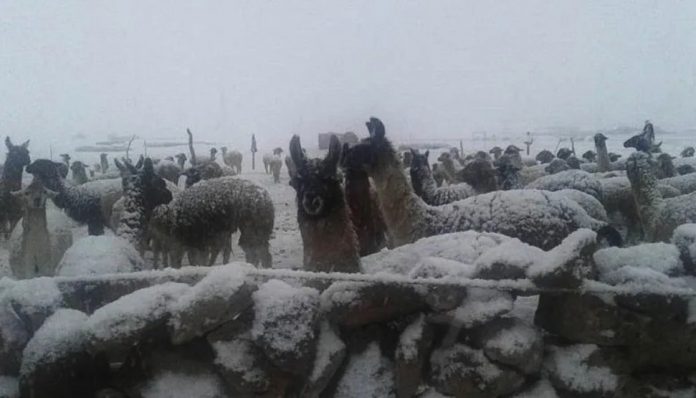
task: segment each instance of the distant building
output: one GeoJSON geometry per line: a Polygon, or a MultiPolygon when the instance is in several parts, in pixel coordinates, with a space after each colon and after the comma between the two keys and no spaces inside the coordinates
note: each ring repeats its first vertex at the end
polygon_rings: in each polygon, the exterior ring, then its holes
{"type": "Polygon", "coordinates": [[[341,143],[358,144],[359,140],[358,136],[353,132],[347,132],[343,134],[330,132],[328,133],[322,133],[318,134],[318,143],[319,149],[324,150],[329,149],[331,135],[336,135],[341,143]]]}

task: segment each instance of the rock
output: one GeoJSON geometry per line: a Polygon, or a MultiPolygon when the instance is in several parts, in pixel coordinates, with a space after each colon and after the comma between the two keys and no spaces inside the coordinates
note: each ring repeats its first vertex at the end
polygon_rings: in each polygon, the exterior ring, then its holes
{"type": "Polygon", "coordinates": [[[594,279],[597,272],[592,255],[596,250],[596,233],[587,229],[580,229],[567,236],[559,245],[547,252],[545,256],[537,261],[527,269],[526,274],[538,287],[563,288],[578,288],[586,278],[594,279]]]}
{"type": "Polygon", "coordinates": [[[594,354],[601,354],[597,346],[589,344],[582,344],[563,347],[549,347],[549,354],[544,363],[544,367],[550,380],[556,389],[571,393],[594,397],[614,397],[620,384],[619,377],[604,359],[594,354]]]}
{"type": "Polygon", "coordinates": [[[54,311],[64,304],[63,297],[56,284],[52,278],[44,277],[39,278],[27,279],[16,283],[5,292],[3,294],[4,299],[11,307],[14,312],[22,321],[29,332],[32,333],[39,329],[45,320],[54,313],[54,311]]]}
{"type": "Polygon", "coordinates": [[[696,396],[696,387],[687,381],[670,375],[642,375],[639,377],[630,377],[624,378],[620,389],[617,393],[617,398],[631,398],[636,397],[655,398],[692,397],[696,396]]]}
{"type": "Polygon", "coordinates": [[[559,398],[555,390],[549,381],[545,379],[538,380],[539,381],[515,395],[511,398],[559,398]]]}
{"type": "Polygon", "coordinates": [[[12,308],[9,301],[3,297],[0,297],[0,374],[17,375],[20,367],[22,352],[30,338],[29,332],[12,308]]]}
{"type": "Polygon", "coordinates": [[[115,389],[111,388],[105,388],[96,392],[95,397],[96,398],[128,398],[127,395],[115,389]]]}
{"type": "Polygon", "coordinates": [[[650,317],[653,321],[664,322],[669,321],[683,323],[687,321],[689,310],[689,304],[688,299],[684,297],[642,293],[634,294],[619,294],[614,297],[614,302],[620,307],[650,317]]]}
{"type": "Polygon", "coordinates": [[[302,397],[319,397],[322,392],[329,384],[333,376],[342,364],[346,354],[346,346],[340,339],[332,329],[328,322],[325,321],[321,323],[320,334],[312,371],[305,385],[301,394],[302,397]]]}
{"type": "Polygon", "coordinates": [[[430,327],[426,322],[425,315],[421,314],[410,324],[405,328],[400,337],[397,347],[395,357],[395,376],[397,397],[411,397],[415,395],[422,380],[422,370],[427,359],[433,338],[433,333],[430,327]]]}
{"type": "Polygon", "coordinates": [[[658,368],[668,372],[687,372],[696,369],[696,324],[692,323],[685,324],[680,322],[654,321],[647,324],[640,335],[645,339],[639,344],[633,345],[625,348],[629,357],[629,361],[636,369],[646,371],[658,368]]]}
{"type": "Polygon", "coordinates": [[[253,340],[275,366],[290,373],[305,376],[311,371],[312,361],[315,355],[319,309],[319,292],[314,289],[305,287],[295,288],[279,280],[271,280],[261,285],[253,295],[255,316],[251,334],[253,340]]]}
{"type": "Polygon", "coordinates": [[[514,239],[503,243],[494,250],[490,250],[484,253],[476,260],[474,278],[495,280],[514,279],[518,279],[525,278],[526,269],[546,256],[546,252],[536,247],[525,244],[517,239],[514,239]]]}
{"type": "Polygon", "coordinates": [[[88,317],[83,313],[75,310],[61,309],[48,318],[28,343],[24,351],[20,372],[20,391],[22,396],[33,397],[82,397],[93,396],[97,390],[105,381],[108,369],[108,365],[104,359],[90,355],[87,351],[87,337],[85,333],[85,324],[88,317]]]}
{"type": "Polygon", "coordinates": [[[423,295],[414,285],[409,285],[378,283],[348,282],[335,282],[321,294],[322,310],[330,321],[345,326],[354,327],[377,322],[384,322],[425,310],[427,306],[423,295]]]}
{"type": "Polygon", "coordinates": [[[394,383],[394,377],[393,364],[386,358],[382,354],[377,342],[373,342],[363,351],[359,353],[351,355],[343,375],[338,383],[334,397],[337,398],[352,398],[356,397],[367,398],[374,398],[393,397],[395,388],[394,383]]]}
{"type": "Polygon", "coordinates": [[[451,346],[434,350],[431,356],[431,381],[439,392],[457,397],[478,398],[496,397],[513,393],[519,389],[524,383],[524,377],[511,369],[498,367],[487,359],[481,350],[477,350],[462,344],[451,346]]]}
{"type": "Polygon", "coordinates": [[[188,369],[185,371],[164,371],[155,375],[140,391],[140,396],[151,398],[189,397],[204,398],[225,398],[230,396],[226,390],[220,378],[215,374],[205,369],[188,369]]]}
{"type": "Polygon", "coordinates": [[[492,322],[484,327],[484,336],[483,351],[487,358],[496,363],[509,366],[525,374],[530,375],[536,374],[540,369],[543,359],[543,341],[540,332],[533,328],[514,318],[502,318],[492,322]]]}
{"type": "Polygon", "coordinates": [[[253,305],[251,295],[256,287],[249,283],[245,282],[246,270],[233,266],[214,267],[203,279],[190,289],[172,305],[169,326],[173,344],[179,344],[201,336],[235,319],[247,308],[253,305]]]}
{"type": "Polygon", "coordinates": [[[262,352],[248,339],[240,338],[230,341],[218,341],[211,344],[215,354],[215,358],[214,362],[218,371],[229,386],[236,391],[251,393],[260,393],[268,390],[271,382],[270,371],[262,352]]]}
{"type": "Polygon", "coordinates": [[[631,345],[639,344],[647,339],[645,327],[650,322],[648,318],[616,306],[612,297],[603,298],[597,295],[585,294],[573,294],[553,295],[541,294],[535,317],[535,324],[547,331],[557,335],[572,342],[596,344],[606,346],[631,345]]]}
{"type": "Polygon", "coordinates": [[[169,282],[138,290],[98,309],[88,318],[86,325],[86,331],[89,342],[89,351],[95,353],[104,352],[117,357],[126,353],[134,345],[150,338],[154,338],[159,341],[168,339],[165,327],[170,315],[170,305],[185,294],[191,288],[185,284],[169,282]]]}

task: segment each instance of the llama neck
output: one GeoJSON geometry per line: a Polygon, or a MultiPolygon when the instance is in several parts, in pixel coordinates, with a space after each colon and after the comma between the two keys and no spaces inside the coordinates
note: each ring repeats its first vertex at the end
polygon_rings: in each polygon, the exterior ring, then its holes
{"type": "Polygon", "coordinates": [[[43,233],[48,234],[47,227],[46,212],[46,208],[31,208],[25,205],[25,210],[22,221],[23,233],[25,238],[30,235],[43,234],[43,233]]]}
{"type": "Polygon", "coordinates": [[[417,169],[411,169],[411,181],[415,194],[426,200],[433,197],[437,189],[437,185],[430,171],[427,167],[420,167],[417,169]]]}
{"type": "Polygon", "coordinates": [[[303,219],[302,211],[298,210],[298,216],[301,235],[303,240],[304,262],[305,267],[313,271],[334,272],[359,272],[360,263],[357,238],[345,203],[343,203],[326,217],[318,219],[303,219]]]}
{"type": "Polygon", "coordinates": [[[423,200],[415,195],[403,170],[393,151],[390,151],[372,171],[371,176],[374,182],[385,223],[395,246],[411,243],[423,236],[423,231],[418,230],[418,225],[424,221],[427,206],[423,200]]]}
{"type": "Polygon", "coordinates": [[[146,222],[147,218],[145,212],[145,205],[140,190],[135,189],[131,192],[127,192],[123,197],[124,201],[124,205],[123,209],[117,230],[117,234],[129,241],[136,247],[141,247],[144,243],[146,232],[146,222]]]}
{"type": "Polygon", "coordinates": [[[9,192],[14,191],[21,189],[21,185],[23,169],[23,166],[17,165],[9,159],[7,159],[4,164],[2,174],[2,180],[4,184],[5,189],[9,192]]]}
{"type": "Polygon", "coordinates": [[[658,183],[656,177],[650,173],[644,173],[636,184],[632,182],[631,187],[638,212],[647,239],[651,241],[654,240],[657,232],[655,228],[658,224],[660,220],[662,211],[665,205],[665,202],[658,188],[658,183]]]}
{"type": "Polygon", "coordinates": [[[598,171],[609,171],[611,167],[611,161],[610,161],[607,149],[605,142],[597,142],[595,143],[597,154],[597,159],[598,171]]]}
{"type": "Polygon", "coordinates": [[[381,216],[378,209],[374,207],[375,201],[373,195],[373,191],[367,173],[362,171],[353,171],[347,170],[345,180],[345,197],[350,213],[350,217],[355,231],[357,235],[361,257],[378,251],[383,242],[382,230],[378,227],[381,216]]]}

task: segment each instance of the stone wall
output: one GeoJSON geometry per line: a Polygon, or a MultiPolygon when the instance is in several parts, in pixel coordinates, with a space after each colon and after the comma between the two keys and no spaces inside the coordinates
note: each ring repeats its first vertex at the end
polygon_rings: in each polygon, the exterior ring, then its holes
{"type": "Polygon", "coordinates": [[[693,373],[696,368],[696,331],[689,321],[689,298],[658,292],[590,292],[586,289],[529,289],[527,283],[498,285],[499,290],[445,283],[407,283],[397,278],[366,277],[362,280],[341,280],[340,275],[313,276],[306,272],[255,270],[241,263],[230,266],[88,278],[42,278],[18,282],[0,280],[0,396],[55,397],[156,397],[173,390],[180,396],[217,397],[236,396],[356,397],[417,396],[498,397],[665,397],[679,393],[694,397],[693,373]]]}

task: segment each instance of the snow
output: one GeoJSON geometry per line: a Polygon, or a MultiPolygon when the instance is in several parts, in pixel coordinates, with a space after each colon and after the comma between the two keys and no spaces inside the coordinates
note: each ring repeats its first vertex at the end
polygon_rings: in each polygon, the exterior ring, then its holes
{"type": "Polygon", "coordinates": [[[20,374],[31,374],[39,366],[46,363],[50,363],[71,353],[78,353],[84,351],[86,342],[85,335],[85,323],[87,319],[87,315],[79,311],[68,309],[60,309],[47,319],[24,348],[20,374]]]}
{"type": "Polygon", "coordinates": [[[315,317],[319,304],[319,291],[307,287],[295,288],[282,281],[275,279],[262,284],[252,296],[254,301],[255,317],[251,331],[252,337],[256,340],[263,340],[273,351],[284,352],[297,352],[303,343],[314,338],[315,334],[314,325],[315,317]]]}
{"type": "Polygon", "coordinates": [[[219,365],[224,369],[228,370],[240,375],[244,381],[251,384],[262,383],[269,377],[256,363],[255,357],[252,351],[253,345],[250,341],[242,339],[237,339],[230,341],[221,341],[213,342],[212,346],[215,353],[215,364],[219,365]]]}
{"type": "Polygon", "coordinates": [[[501,244],[494,250],[490,250],[482,254],[475,262],[475,273],[478,274],[484,270],[490,270],[496,264],[502,264],[525,270],[546,256],[546,252],[540,249],[524,243],[517,239],[512,239],[501,244]]]}
{"type": "Polygon", "coordinates": [[[472,327],[486,322],[500,315],[511,311],[513,307],[513,300],[509,293],[486,289],[473,288],[468,290],[467,296],[459,307],[449,312],[453,317],[453,321],[456,325],[466,327],[472,327]]]}
{"type": "Polygon", "coordinates": [[[166,371],[156,375],[143,389],[142,392],[142,398],[188,398],[192,397],[201,398],[223,398],[227,396],[219,379],[213,373],[206,373],[192,374],[181,372],[166,371]]]}
{"type": "Polygon", "coordinates": [[[696,224],[684,224],[679,226],[674,230],[671,242],[679,248],[681,252],[689,256],[693,261],[696,260],[696,224]]]}
{"type": "Polygon", "coordinates": [[[669,278],[669,275],[682,275],[684,270],[679,250],[675,245],[663,243],[648,243],[626,248],[608,248],[599,250],[593,255],[599,274],[599,280],[613,285],[633,283],[638,284],[651,284],[660,285],[664,284],[681,285],[682,283],[674,278],[669,278]]]}
{"type": "Polygon", "coordinates": [[[462,344],[457,344],[453,346],[434,350],[431,356],[431,364],[434,376],[439,380],[444,380],[453,375],[480,377],[483,382],[489,383],[501,376],[501,371],[497,366],[487,359],[481,350],[477,350],[462,344]]]}
{"type": "Polygon", "coordinates": [[[19,398],[19,383],[18,378],[10,376],[0,375],[0,397],[7,398],[19,398]]]}
{"type": "Polygon", "coordinates": [[[418,354],[418,345],[423,337],[423,331],[425,327],[425,314],[420,314],[417,319],[406,327],[400,336],[397,355],[402,358],[408,361],[416,358],[418,354]]]}
{"type": "Polygon", "coordinates": [[[522,393],[513,396],[512,398],[559,398],[550,382],[546,379],[542,379],[535,384],[528,390],[522,393]]]}
{"type": "Polygon", "coordinates": [[[528,352],[535,344],[539,343],[540,337],[538,332],[532,327],[522,324],[515,324],[513,327],[501,329],[490,338],[485,344],[486,348],[491,348],[496,350],[505,356],[528,352]]]}
{"type": "Polygon", "coordinates": [[[86,327],[91,341],[110,341],[129,336],[159,319],[166,317],[169,313],[171,304],[177,299],[185,294],[190,287],[181,283],[168,282],[163,284],[140,289],[98,309],[89,317],[86,327]]]}
{"type": "Polygon", "coordinates": [[[573,189],[590,195],[597,199],[602,199],[602,186],[598,179],[593,175],[584,171],[578,170],[566,170],[554,174],[541,177],[530,183],[524,188],[531,189],[536,189],[550,191],[558,191],[566,189],[573,189]]]}
{"type": "Polygon", "coordinates": [[[387,359],[382,356],[379,346],[376,342],[372,342],[362,353],[351,356],[341,379],[338,384],[334,397],[337,398],[371,398],[394,397],[394,383],[393,364],[387,359]]]}
{"type": "Polygon", "coordinates": [[[588,344],[581,344],[565,347],[550,347],[550,355],[546,364],[547,370],[557,377],[565,385],[573,391],[585,393],[596,392],[614,392],[618,386],[618,378],[609,368],[605,367],[590,366],[586,363],[589,358],[598,348],[596,345],[588,344]]]}
{"type": "Polygon", "coordinates": [[[442,278],[446,277],[461,278],[471,278],[474,274],[476,270],[474,265],[462,263],[457,261],[435,257],[426,257],[421,259],[420,263],[409,272],[409,277],[414,278],[442,278]]]}
{"type": "Polygon", "coordinates": [[[42,277],[25,280],[12,284],[12,286],[0,293],[0,300],[7,299],[15,306],[21,308],[23,312],[28,314],[45,313],[50,313],[63,304],[63,298],[62,294],[58,288],[54,279],[47,277],[42,277]]]}
{"type": "Polygon", "coordinates": [[[323,371],[329,366],[331,358],[341,351],[345,349],[345,345],[332,329],[328,322],[325,321],[321,323],[320,330],[320,336],[317,345],[317,351],[312,372],[309,378],[309,382],[316,382],[321,376],[323,371]]]}
{"type": "MultiPolygon", "coordinates": [[[[579,229],[569,235],[557,246],[548,252],[543,258],[539,259],[531,266],[527,270],[527,276],[531,278],[535,278],[554,271],[559,267],[567,264],[574,259],[579,258],[581,250],[595,243],[596,239],[596,233],[588,229],[579,229]]],[[[576,268],[572,271],[578,275],[585,274],[588,270],[576,268]]]]}
{"type": "Polygon", "coordinates": [[[58,265],[56,273],[61,276],[75,276],[95,274],[106,274],[137,271],[146,269],[145,262],[131,243],[121,237],[103,235],[101,236],[90,236],[77,240],[65,253],[63,258],[58,265]]]}

